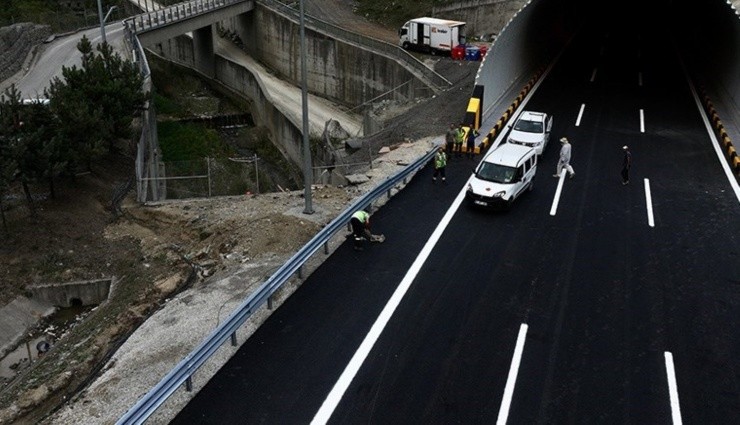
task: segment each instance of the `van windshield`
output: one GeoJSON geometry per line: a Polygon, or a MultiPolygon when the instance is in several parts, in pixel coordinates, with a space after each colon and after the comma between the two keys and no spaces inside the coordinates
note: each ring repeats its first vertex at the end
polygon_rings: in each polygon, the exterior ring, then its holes
{"type": "Polygon", "coordinates": [[[483,162],[477,172],[476,175],[479,179],[499,183],[512,183],[516,174],[516,168],[485,162],[483,162]]]}

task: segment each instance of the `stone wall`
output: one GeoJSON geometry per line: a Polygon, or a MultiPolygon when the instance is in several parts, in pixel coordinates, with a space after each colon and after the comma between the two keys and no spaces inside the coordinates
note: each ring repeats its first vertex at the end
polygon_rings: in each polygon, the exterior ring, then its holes
{"type": "Polygon", "coordinates": [[[21,70],[24,61],[29,52],[39,44],[51,35],[51,27],[44,25],[38,25],[31,23],[19,23],[9,26],[0,28],[0,82],[8,79],[21,70]]]}

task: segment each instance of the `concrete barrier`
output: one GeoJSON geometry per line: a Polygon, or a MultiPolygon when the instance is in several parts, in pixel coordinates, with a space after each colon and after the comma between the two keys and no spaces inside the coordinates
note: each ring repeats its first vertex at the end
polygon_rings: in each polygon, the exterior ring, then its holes
{"type": "Polygon", "coordinates": [[[116,278],[105,278],[96,280],[40,285],[26,287],[34,298],[40,299],[58,307],[85,306],[101,304],[107,300],[114,282],[116,278]]]}

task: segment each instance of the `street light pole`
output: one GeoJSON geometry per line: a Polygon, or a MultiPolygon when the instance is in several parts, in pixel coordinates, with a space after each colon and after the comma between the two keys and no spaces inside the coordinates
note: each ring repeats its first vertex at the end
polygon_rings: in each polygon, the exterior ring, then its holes
{"type": "Polygon", "coordinates": [[[307,77],[306,60],[305,35],[304,0],[300,0],[300,50],[301,72],[302,100],[302,119],[303,145],[304,167],[304,195],[305,205],[304,214],[310,214],[314,213],[312,206],[312,196],[311,192],[312,180],[313,175],[311,161],[311,154],[309,142],[308,100],[307,99],[307,77]]]}
{"type": "Polygon", "coordinates": [[[106,43],[105,23],[110,15],[118,6],[111,6],[106,15],[103,17],[103,12],[101,0],[97,0],[99,18],[101,31],[102,43],[106,43]]]}
{"type": "Polygon", "coordinates": [[[97,0],[98,11],[101,31],[102,43],[106,43],[105,27],[101,0],[97,0]]]}

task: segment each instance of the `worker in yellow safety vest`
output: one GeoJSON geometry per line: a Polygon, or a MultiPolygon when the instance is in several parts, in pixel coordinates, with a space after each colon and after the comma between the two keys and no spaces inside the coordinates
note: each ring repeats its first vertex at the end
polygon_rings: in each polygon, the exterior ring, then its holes
{"type": "Polygon", "coordinates": [[[352,215],[350,222],[352,229],[354,240],[354,250],[359,251],[363,251],[362,240],[364,239],[371,240],[370,223],[370,214],[364,210],[359,210],[352,215]]]}

